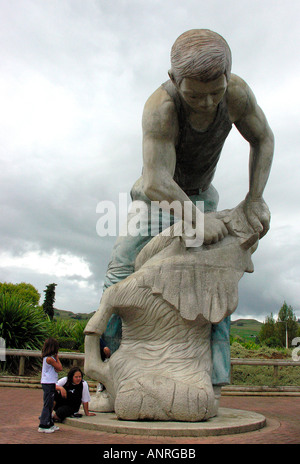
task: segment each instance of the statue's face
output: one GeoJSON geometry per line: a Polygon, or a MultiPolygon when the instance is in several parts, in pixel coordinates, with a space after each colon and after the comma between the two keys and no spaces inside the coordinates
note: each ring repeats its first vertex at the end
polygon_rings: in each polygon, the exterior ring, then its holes
{"type": "Polygon", "coordinates": [[[227,83],[225,75],[223,75],[218,78],[209,82],[202,82],[196,79],[190,78],[184,78],[178,87],[178,90],[182,97],[189,107],[191,107],[193,111],[201,113],[212,113],[216,108],[222,99],[227,89],[227,83]]]}

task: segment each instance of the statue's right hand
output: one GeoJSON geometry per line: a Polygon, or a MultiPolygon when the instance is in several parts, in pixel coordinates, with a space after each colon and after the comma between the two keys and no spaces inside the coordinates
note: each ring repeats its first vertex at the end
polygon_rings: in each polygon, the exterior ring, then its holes
{"type": "Polygon", "coordinates": [[[223,221],[219,219],[215,218],[214,213],[206,213],[204,216],[204,244],[208,245],[216,243],[224,238],[228,235],[228,230],[223,221]]]}

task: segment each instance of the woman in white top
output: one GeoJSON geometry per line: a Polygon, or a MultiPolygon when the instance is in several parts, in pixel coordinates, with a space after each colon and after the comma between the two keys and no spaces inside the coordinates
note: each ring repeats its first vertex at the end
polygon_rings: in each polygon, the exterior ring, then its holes
{"type": "Polygon", "coordinates": [[[58,377],[58,372],[63,369],[60,361],[58,355],[59,346],[57,340],[51,337],[46,340],[42,349],[43,364],[42,369],[41,381],[43,392],[43,400],[44,402],[42,412],[40,418],[40,424],[38,430],[40,432],[51,433],[59,429],[59,427],[55,426],[52,417],[52,413],[56,388],[56,384],[58,377]]]}
{"type": "Polygon", "coordinates": [[[81,404],[82,404],[86,416],[92,416],[96,414],[89,412],[88,406],[90,399],[89,388],[87,382],[83,378],[83,374],[80,368],[74,366],[69,372],[67,376],[59,380],[56,384],[56,391],[54,401],[54,409],[55,413],[53,419],[57,421],[62,421],[67,417],[71,416],[78,412],[81,404]]]}

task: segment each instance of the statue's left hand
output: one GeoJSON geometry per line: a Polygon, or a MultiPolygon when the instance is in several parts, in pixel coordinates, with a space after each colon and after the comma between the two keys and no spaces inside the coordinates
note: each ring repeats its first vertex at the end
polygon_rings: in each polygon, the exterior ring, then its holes
{"type": "Polygon", "coordinates": [[[270,212],[268,207],[263,198],[257,199],[251,199],[250,195],[248,194],[245,199],[243,207],[247,220],[254,230],[254,231],[259,233],[259,238],[262,238],[268,231],[270,227],[270,212]]]}

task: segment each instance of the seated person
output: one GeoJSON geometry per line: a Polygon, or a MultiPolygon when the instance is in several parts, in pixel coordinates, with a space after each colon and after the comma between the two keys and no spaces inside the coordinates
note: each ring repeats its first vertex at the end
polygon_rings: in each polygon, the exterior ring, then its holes
{"type": "Polygon", "coordinates": [[[94,416],[95,414],[89,411],[88,406],[90,399],[89,388],[87,382],[83,378],[83,374],[80,368],[74,366],[69,372],[67,376],[62,378],[56,384],[56,391],[54,401],[54,411],[53,420],[62,422],[67,417],[69,417],[77,413],[82,402],[84,411],[86,416],[94,416]]]}
{"type": "MultiPolygon", "coordinates": [[[[102,361],[105,362],[111,355],[111,351],[102,338],[100,338],[100,353],[102,361]]],[[[101,392],[105,390],[106,389],[104,385],[100,382],[98,385],[97,390],[99,392],[101,392]]]]}
{"type": "Polygon", "coordinates": [[[102,361],[104,361],[109,358],[111,354],[111,350],[110,349],[101,337],[100,339],[100,352],[102,361]]]}

